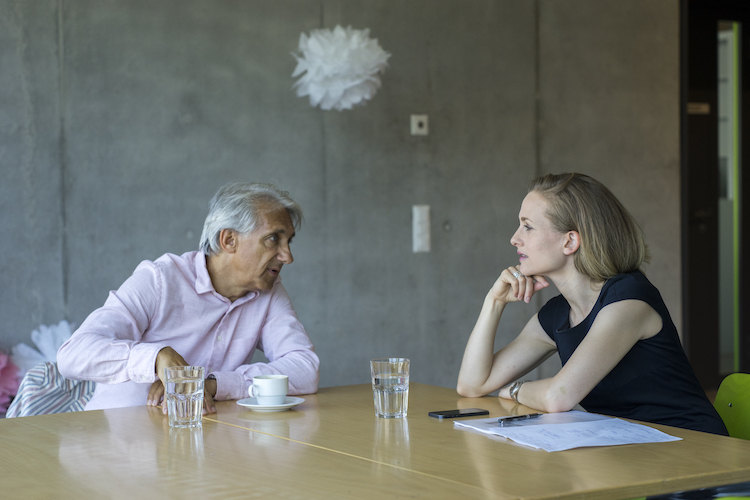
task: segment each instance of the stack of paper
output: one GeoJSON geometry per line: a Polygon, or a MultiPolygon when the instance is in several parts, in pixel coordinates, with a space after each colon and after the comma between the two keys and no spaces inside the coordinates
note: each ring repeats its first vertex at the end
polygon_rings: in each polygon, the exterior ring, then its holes
{"type": "Polygon", "coordinates": [[[539,417],[515,422],[509,425],[500,426],[498,417],[454,422],[454,427],[461,429],[469,429],[492,435],[501,436],[520,444],[551,452],[583,447],[677,441],[682,439],[664,433],[645,425],[636,424],[620,419],[578,411],[544,414],[539,417]]]}

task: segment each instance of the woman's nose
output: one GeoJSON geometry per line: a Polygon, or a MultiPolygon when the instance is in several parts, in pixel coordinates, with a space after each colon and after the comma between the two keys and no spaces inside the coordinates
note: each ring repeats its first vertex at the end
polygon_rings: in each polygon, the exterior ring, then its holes
{"type": "Polygon", "coordinates": [[[516,231],[512,236],[510,240],[510,243],[514,246],[518,247],[520,245],[520,241],[518,237],[518,231],[516,231]]]}

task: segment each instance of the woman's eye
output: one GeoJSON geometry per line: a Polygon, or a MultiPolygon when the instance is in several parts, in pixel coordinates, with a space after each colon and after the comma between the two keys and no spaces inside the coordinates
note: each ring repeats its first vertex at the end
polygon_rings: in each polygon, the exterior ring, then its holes
{"type": "Polygon", "coordinates": [[[532,229],[531,226],[527,225],[525,225],[523,226],[526,231],[528,231],[532,229]]]}

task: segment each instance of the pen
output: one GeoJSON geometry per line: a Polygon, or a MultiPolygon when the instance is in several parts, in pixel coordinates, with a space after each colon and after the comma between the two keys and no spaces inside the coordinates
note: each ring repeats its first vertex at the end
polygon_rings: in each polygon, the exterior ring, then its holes
{"type": "Polygon", "coordinates": [[[533,418],[538,418],[541,414],[539,413],[532,414],[528,414],[510,417],[499,418],[498,422],[501,426],[507,423],[512,423],[533,418]]]}

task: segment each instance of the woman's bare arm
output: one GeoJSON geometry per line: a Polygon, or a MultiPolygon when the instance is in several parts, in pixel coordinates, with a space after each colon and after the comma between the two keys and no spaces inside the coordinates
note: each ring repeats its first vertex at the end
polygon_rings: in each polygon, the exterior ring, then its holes
{"type": "MultiPolygon", "coordinates": [[[[625,300],[608,305],[599,312],[587,335],[558,374],[551,378],[524,383],[517,394],[518,401],[527,406],[550,412],[568,411],[583,400],[593,389],[624,357],[638,341],[656,335],[662,328],[662,320],[656,311],[643,301],[635,300],[625,300]]],[[[499,396],[509,398],[509,388],[505,387],[500,391],[499,396]]]]}

